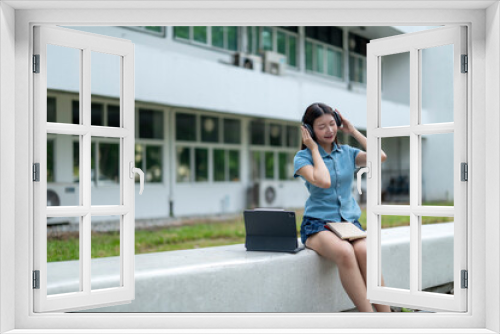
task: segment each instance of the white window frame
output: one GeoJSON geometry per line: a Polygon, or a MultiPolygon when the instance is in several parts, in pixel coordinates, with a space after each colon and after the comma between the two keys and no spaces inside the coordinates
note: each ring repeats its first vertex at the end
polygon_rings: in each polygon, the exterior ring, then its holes
{"type": "MultiPolygon", "coordinates": [[[[308,4],[308,10],[288,8],[289,4],[281,5],[289,10],[263,8],[263,4],[255,4],[252,11],[244,11],[242,6],[220,9],[217,24],[240,24],[266,25],[271,16],[275,25],[291,24],[290,17],[297,26],[311,24],[311,13],[315,14],[314,23],[328,25],[395,25],[401,22],[410,25],[465,24],[470,28],[469,68],[475,75],[469,76],[469,113],[468,131],[473,134],[468,144],[471,155],[469,170],[471,203],[468,217],[474,227],[469,226],[469,311],[465,314],[377,314],[284,314],[272,315],[250,314],[117,314],[33,314],[31,282],[32,255],[32,184],[29,180],[32,150],[29,139],[33,130],[30,67],[32,25],[61,23],[79,25],[102,25],[102,10],[90,2],[84,3],[91,9],[75,9],[79,4],[62,3],[57,5],[71,7],[61,11],[48,2],[20,4],[11,1],[0,5],[2,17],[0,30],[3,56],[0,60],[2,75],[0,88],[2,95],[1,109],[2,125],[0,154],[2,158],[1,172],[2,216],[1,235],[2,249],[0,254],[2,303],[0,309],[3,330],[20,329],[17,333],[29,328],[31,334],[42,328],[59,328],[67,334],[74,329],[89,328],[88,332],[103,333],[105,329],[122,328],[131,333],[140,323],[144,329],[135,331],[144,333],[146,328],[200,328],[226,328],[233,332],[235,328],[301,328],[300,332],[311,332],[315,329],[330,329],[332,333],[341,331],[333,328],[349,328],[354,325],[362,333],[388,333],[387,327],[398,333],[414,333],[416,327],[423,333],[449,333],[461,328],[468,333],[494,333],[500,331],[498,287],[500,263],[497,257],[487,257],[488,268],[485,264],[485,254],[498,254],[499,250],[499,182],[498,167],[500,159],[498,125],[498,92],[500,88],[498,61],[500,14],[497,2],[438,2],[449,9],[436,9],[414,2],[406,8],[413,6],[413,10],[401,9],[402,2],[398,3],[399,9],[385,10],[387,3],[380,1],[371,2],[371,9],[353,8],[364,4],[352,3],[353,9],[342,9],[345,3],[321,5],[308,4]],[[4,185],[16,186],[14,209],[4,198],[11,196],[12,186],[8,190],[4,185]],[[4,218],[15,218],[15,227],[4,222],[4,218]],[[10,124],[16,131],[5,130],[10,124]],[[485,176],[488,172],[490,176],[487,183],[485,176]],[[19,12],[9,6],[19,7],[19,12]],[[15,172],[15,182],[10,180],[15,172]],[[375,16],[373,8],[379,8],[375,16]],[[12,135],[16,140],[12,146],[12,135]],[[9,116],[4,109],[10,109],[9,116]]],[[[106,24],[121,25],[157,23],[209,24],[204,10],[168,8],[169,4],[163,3],[166,8],[141,11],[122,9],[108,11],[106,24]]],[[[216,8],[215,2],[206,2],[204,6],[216,8]]],[[[149,2],[136,5],[147,7],[149,2]]]]}

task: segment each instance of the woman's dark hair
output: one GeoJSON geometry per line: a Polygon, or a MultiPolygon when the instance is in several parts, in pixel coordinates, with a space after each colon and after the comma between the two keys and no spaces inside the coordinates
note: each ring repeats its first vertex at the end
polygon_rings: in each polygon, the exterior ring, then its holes
{"type": "MultiPolygon", "coordinates": [[[[309,124],[313,129],[313,124],[316,119],[326,114],[330,114],[334,118],[334,110],[329,106],[325,104],[321,103],[314,103],[307,107],[302,119],[302,123],[309,124]]],[[[334,141],[339,147],[338,136],[338,131],[334,141]]],[[[303,151],[306,147],[302,141],[301,148],[303,151]]]]}

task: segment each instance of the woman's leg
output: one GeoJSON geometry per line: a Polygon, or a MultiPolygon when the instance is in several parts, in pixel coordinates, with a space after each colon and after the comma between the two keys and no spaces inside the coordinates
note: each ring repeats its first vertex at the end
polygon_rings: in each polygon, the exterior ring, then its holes
{"type": "Polygon", "coordinates": [[[361,312],[373,312],[372,306],[366,298],[366,285],[364,281],[357,262],[353,247],[349,242],[341,239],[334,234],[328,231],[322,231],[310,236],[306,241],[306,246],[312,249],[322,256],[336,263],[339,271],[339,275],[343,286],[346,292],[357,308],[361,312]]]}
{"type": "MultiPolygon", "coordinates": [[[[367,277],[367,266],[366,239],[364,238],[362,239],[357,239],[352,242],[353,247],[359,266],[361,273],[366,285],[367,277]]],[[[391,312],[390,306],[381,304],[373,304],[378,312],[391,312]]],[[[384,284],[383,275],[382,278],[382,286],[386,286],[384,284]]]]}

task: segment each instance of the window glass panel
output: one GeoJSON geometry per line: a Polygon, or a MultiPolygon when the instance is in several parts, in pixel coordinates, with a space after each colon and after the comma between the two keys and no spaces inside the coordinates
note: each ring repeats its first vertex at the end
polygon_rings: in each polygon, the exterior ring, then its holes
{"type": "MultiPolygon", "coordinates": [[[[47,138],[47,170],[46,175],[48,184],[47,187],[47,206],[75,206],[79,205],[79,149],[79,136],[71,135],[59,135],[51,135],[55,138],[47,138]]],[[[43,177],[43,172],[40,176],[43,177]]]]}
{"type": "Polygon", "coordinates": [[[394,228],[383,228],[380,234],[381,244],[385,246],[381,248],[381,262],[382,274],[384,278],[384,282],[386,287],[405,289],[410,290],[410,216],[396,216],[388,215],[386,216],[380,216],[382,226],[387,227],[396,227],[394,228]]]}
{"type": "Polygon", "coordinates": [[[253,44],[254,28],[255,27],[247,27],[247,48],[246,52],[249,53],[254,53],[256,52],[254,48],[255,48],[253,44]]]}
{"type": "Polygon", "coordinates": [[[203,26],[194,26],[193,29],[193,36],[195,41],[202,43],[207,44],[207,27],[203,26]]]}
{"type": "Polygon", "coordinates": [[[176,113],[176,140],[192,141],[196,141],[196,116],[193,114],[176,113]]]}
{"type": "Polygon", "coordinates": [[[454,154],[453,150],[454,144],[454,133],[442,134],[425,135],[421,136],[421,148],[422,178],[421,183],[422,205],[454,206],[454,154]]]}
{"type": "Polygon", "coordinates": [[[189,33],[189,26],[175,26],[174,29],[174,36],[177,38],[189,39],[190,38],[189,33]]]}
{"type": "Polygon", "coordinates": [[[213,153],[214,157],[213,156],[214,162],[214,181],[225,181],[225,151],[220,149],[214,149],[213,153]]]}
{"type": "Polygon", "coordinates": [[[298,147],[299,145],[299,129],[295,126],[287,126],[287,146],[290,147],[298,147]]]}
{"type": "Polygon", "coordinates": [[[382,164],[381,171],[381,190],[382,188],[381,201],[382,205],[390,204],[391,205],[409,205],[410,177],[410,142],[409,137],[393,137],[391,138],[381,138],[382,150],[387,154],[387,160],[382,164]]]}
{"type": "Polygon", "coordinates": [[[410,56],[409,52],[397,54],[387,55],[381,57],[381,120],[381,127],[406,126],[410,125],[410,108],[409,104],[410,92],[410,63],[409,65],[410,56]]]}
{"type": "Polygon", "coordinates": [[[198,182],[204,182],[208,181],[208,149],[202,148],[196,148],[195,151],[195,181],[198,182]]]}
{"type": "Polygon", "coordinates": [[[418,217],[421,219],[422,251],[422,270],[421,274],[422,286],[423,291],[445,294],[450,294],[453,287],[454,279],[453,275],[454,271],[454,219],[451,217],[418,217]],[[430,228],[429,224],[433,224],[432,229],[430,228]],[[439,238],[436,237],[439,233],[439,238]]]}
{"type": "Polygon", "coordinates": [[[96,142],[98,149],[97,153],[98,181],[99,187],[92,188],[91,203],[93,205],[118,205],[121,203],[120,192],[120,144],[118,139],[101,139],[96,142]]]}
{"type": "MultiPolygon", "coordinates": [[[[79,94],[80,90],[80,85],[81,51],[82,50],[47,44],[47,90],[62,90],[79,94]],[[64,58],[64,63],[59,60],[64,58]]],[[[70,123],[79,124],[79,115],[77,114],[75,119],[73,118],[70,110],[63,110],[59,112],[59,115],[49,115],[49,109],[48,112],[47,117],[51,116],[52,121],[60,123],[70,123]]]]}
{"type": "Polygon", "coordinates": [[[201,119],[201,128],[202,141],[207,142],[218,142],[219,140],[219,119],[216,117],[202,116],[201,119]]]}
{"type": "Polygon", "coordinates": [[[163,32],[163,27],[161,26],[145,26],[144,28],[147,30],[160,33],[163,32]]]}
{"type": "Polygon", "coordinates": [[[324,72],[324,59],[323,46],[319,45],[315,45],[316,57],[315,71],[322,73],[324,72]]]}
{"type": "MultiPolygon", "coordinates": [[[[143,162],[144,146],[144,145],[139,144],[135,144],[135,167],[139,168],[142,170],[144,170],[143,162]]],[[[136,172],[135,175],[135,182],[140,182],[140,177],[136,172]]]]}
{"type": "Polygon", "coordinates": [[[334,68],[335,64],[334,55],[334,51],[330,49],[326,49],[327,67],[327,74],[331,76],[333,76],[335,75],[334,68]]]}
{"type": "Polygon", "coordinates": [[[120,216],[91,216],[91,289],[95,290],[107,288],[120,287],[121,283],[120,238],[120,216]]]}
{"type": "Polygon", "coordinates": [[[334,51],[334,75],[340,78],[342,78],[344,77],[343,72],[343,53],[338,51],[334,51]]]}
{"type": "Polygon", "coordinates": [[[97,96],[103,96],[116,98],[119,100],[121,96],[121,58],[120,56],[91,51],[91,96],[92,108],[91,125],[103,125],[102,106],[97,100],[97,96]],[[100,107],[96,107],[99,103],[100,107]]]}
{"type": "Polygon", "coordinates": [[[281,54],[286,55],[286,34],[280,31],[278,31],[277,34],[277,52],[281,54]]]}
{"type": "Polygon", "coordinates": [[[162,182],[162,146],[152,145],[146,145],[146,170],[145,181],[154,183],[157,182],[162,182]]]}
{"type": "Polygon", "coordinates": [[[421,91],[422,89],[421,98],[422,114],[421,116],[422,124],[449,122],[454,122],[454,96],[453,92],[454,86],[454,44],[441,46],[421,50],[421,91]]]}
{"type": "Polygon", "coordinates": [[[239,172],[240,166],[240,156],[239,151],[234,150],[230,150],[229,153],[229,180],[234,182],[240,180],[239,172]]]}
{"type": "Polygon", "coordinates": [[[237,27],[227,27],[227,47],[229,50],[236,51],[238,48],[237,27]]]}
{"type": "Polygon", "coordinates": [[[264,145],[265,143],[265,139],[264,135],[265,131],[265,123],[262,121],[251,121],[250,128],[251,126],[251,144],[254,145],[264,145]]]}
{"type": "Polygon", "coordinates": [[[252,154],[252,179],[253,181],[257,181],[261,179],[262,172],[261,163],[261,152],[259,151],[253,151],[252,154]]]}
{"type": "Polygon", "coordinates": [[[46,274],[47,284],[47,295],[51,295],[81,291],[80,272],[80,244],[79,239],[80,217],[49,217],[47,220],[47,270],[46,274]],[[66,232],[59,228],[62,225],[66,226],[66,232]],[[60,284],[61,281],[68,282],[68,284],[60,284]]]}
{"type": "Polygon", "coordinates": [[[274,179],[274,152],[265,152],[265,178],[268,179],[274,179]]]}
{"type": "Polygon", "coordinates": [[[224,48],[224,27],[220,27],[216,26],[217,27],[212,27],[212,45],[220,48],[224,48]]]}
{"type": "Polygon", "coordinates": [[[177,182],[189,182],[191,177],[190,178],[191,172],[191,165],[190,148],[184,147],[177,147],[177,179],[176,177],[177,182]]]}
{"type": "Polygon", "coordinates": [[[282,144],[282,126],[277,124],[271,124],[269,125],[270,129],[269,133],[270,139],[269,141],[271,146],[281,146],[282,144]]]}
{"type": "Polygon", "coordinates": [[[230,144],[240,144],[241,142],[241,121],[236,119],[224,119],[224,142],[230,144]]]}
{"type": "Polygon", "coordinates": [[[72,124],[79,124],[79,101],[77,100],[73,100],[72,103],[72,124]]]}
{"type": "Polygon", "coordinates": [[[120,127],[120,107],[115,105],[108,105],[107,108],[107,126],[114,127],[120,127]]]}
{"type": "Polygon", "coordinates": [[[139,138],[163,139],[164,135],[163,116],[163,112],[161,111],[145,109],[139,109],[139,138]]]}
{"type": "Polygon", "coordinates": [[[261,31],[262,31],[262,46],[263,50],[273,51],[273,31],[271,28],[267,27],[263,27],[261,31]]]}
{"type": "Polygon", "coordinates": [[[289,47],[288,50],[288,64],[295,67],[297,66],[296,60],[297,48],[297,38],[294,36],[288,36],[289,47]]]}
{"type": "Polygon", "coordinates": [[[47,122],[56,122],[56,98],[52,97],[47,97],[47,122]]]}
{"type": "Polygon", "coordinates": [[[282,180],[287,180],[288,177],[287,172],[288,157],[288,153],[280,152],[279,155],[279,179],[282,180]]]}
{"type": "Polygon", "coordinates": [[[47,174],[47,178],[46,183],[53,182],[54,182],[54,140],[50,139],[47,139],[47,171],[46,176],[47,174]]]}
{"type": "Polygon", "coordinates": [[[313,69],[313,46],[311,42],[306,42],[306,55],[305,53],[306,61],[306,70],[308,70],[312,71],[313,69]]]}

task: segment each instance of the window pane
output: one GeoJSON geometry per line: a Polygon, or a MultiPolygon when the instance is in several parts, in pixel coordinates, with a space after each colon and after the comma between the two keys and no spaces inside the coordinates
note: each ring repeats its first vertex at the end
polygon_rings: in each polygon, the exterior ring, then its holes
{"type": "Polygon", "coordinates": [[[319,45],[315,45],[316,57],[315,71],[322,73],[324,72],[324,61],[323,46],[319,45]]]}
{"type": "Polygon", "coordinates": [[[97,100],[97,96],[103,96],[117,98],[119,105],[119,100],[121,96],[121,56],[114,55],[91,51],[91,94],[92,110],[91,125],[103,125],[102,104],[97,100]],[[100,109],[96,106],[100,104],[100,109]]]}
{"type": "MultiPolygon", "coordinates": [[[[79,136],[73,135],[59,135],[50,135],[56,138],[47,138],[47,168],[46,175],[48,184],[47,187],[47,206],[76,206],[80,205],[79,187],[79,136]]],[[[41,178],[45,175],[42,170],[41,178]]]]}
{"type": "Polygon", "coordinates": [[[257,181],[261,179],[262,172],[261,171],[261,152],[259,151],[253,151],[252,154],[252,179],[253,181],[257,181]]]}
{"type": "Polygon", "coordinates": [[[214,181],[225,181],[225,151],[223,150],[218,149],[214,149],[213,153],[214,155],[214,181]]]}
{"type": "Polygon", "coordinates": [[[235,181],[239,181],[240,179],[239,172],[240,166],[240,162],[239,155],[240,157],[239,151],[234,150],[230,150],[229,153],[229,180],[234,182],[235,181]]]}
{"type": "Polygon", "coordinates": [[[120,194],[120,147],[119,140],[114,140],[110,141],[109,139],[105,141],[101,141],[97,143],[98,149],[98,155],[97,159],[98,163],[98,178],[99,184],[107,187],[92,188],[91,205],[119,205],[121,201],[120,194]]]}
{"type": "Polygon", "coordinates": [[[410,94],[410,52],[403,52],[405,53],[381,56],[381,127],[406,126],[410,125],[410,108],[409,104],[410,94]]]}
{"type": "Polygon", "coordinates": [[[91,125],[95,125],[100,126],[104,125],[103,122],[103,105],[98,103],[92,103],[91,106],[91,125]]]}
{"type": "Polygon", "coordinates": [[[162,182],[162,146],[158,146],[148,145],[146,148],[146,169],[145,182],[162,182]]]}
{"type": "Polygon", "coordinates": [[[189,26],[175,26],[174,29],[174,36],[177,38],[189,39],[189,26]]]}
{"type": "Polygon", "coordinates": [[[299,129],[295,126],[287,126],[287,146],[290,147],[298,147],[299,145],[299,129]]]}
{"type": "Polygon", "coordinates": [[[120,216],[91,216],[91,290],[117,287],[121,287],[120,234],[120,216]]]}
{"type": "Polygon", "coordinates": [[[196,148],[195,151],[195,181],[198,182],[203,182],[208,181],[208,149],[200,148],[196,148]]]}
{"type": "Polygon", "coordinates": [[[273,49],[273,31],[271,28],[267,27],[263,27],[262,30],[262,46],[263,50],[267,50],[272,51],[273,49]]]}
{"type": "Polygon", "coordinates": [[[254,31],[254,27],[247,27],[247,48],[246,52],[249,53],[254,53],[256,52],[254,48],[253,41],[254,31]]]}
{"type": "Polygon", "coordinates": [[[334,51],[330,49],[326,49],[327,67],[327,74],[331,76],[334,76],[334,64],[335,66],[334,57],[334,51]]]}
{"type": "Polygon", "coordinates": [[[77,100],[73,100],[72,103],[72,124],[79,124],[79,101],[77,100]]]}
{"type": "Polygon", "coordinates": [[[388,216],[379,216],[381,220],[381,226],[388,227],[394,227],[398,226],[398,228],[383,228],[380,232],[381,244],[385,246],[381,248],[381,262],[382,274],[384,278],[384,282],[386,287],[405,289],[410,289],[410,216],[388,216]],[[396,242],[394,237],[397,236],[396,242]]]}
{"type": "Polygon", "coordinates": [[[177,182],[189,182],[190,180],[191,171],[190,156],[190,148],[184,147],[177,147],[177,179],[176,177],[177,182]]]}
{"type": "MultiPolygon", "coordinates": [[[[144,170],[143,162],[144,146],[144,145],[139,144],[135,144],[135,167],[139,168],[142,170],[144,170]]],[[[140,177],[136,172],[135,175],[135,182],[140,182],[140,177]]]]}
{"type": "Polygon", "coordinates": [[[176,113],[176,139],[179,140],[192,141],[196,141],[196,115],[191,114],[176,113]]]}
{"type": "Polygon", "coordinates": [[[297,48],[297,41],[296,43],[297,38],[294,36],[288,36],[289,46],[287,60],[288,58],[288,64],[295,67],[297,66],[296,60],[297,48]]]}
{"type": "Polygon", "coordinates": [[[282,144],[282,126],[277,124],[270,124],[270,129],[269,133],[270,137],[270,145],[273,146],[281,146],[282,144]]]}
{"type": "Polygon", "coordinates": [[[422,166],[421,177],[421,185],[422,205],[454,206],[454,154],[453,150],[454,144],[454,133],[442,134],[425,135],[421,136],[421,162],[422,166]]]}
{"type": "Polygon", "coordinates": [[[139,109],[139,137],[142,138],[163,139],[164,135],[163,117],[163,113],[162,111],[143,109],[139,109]]]}
{"type": "Polygon", "coordinates": [[[265,178],[268,179],[274,179],[274,152],[265,152],[265,178]]]}
{"type": "Polygon", "coordinates": [[[288,178],[287,171],[288,157],[288,153],[280,152],[279,155],[279,179],[282,180],[287,180],[288,178]]]}
{"type": "Polygon", "coordinates": [[[107,116],[107,126],[114,127],[120,127],[120,107],[115,105],[108,105],[107,108],[108,113],[107,116]]]}
{"type": "Polygon", "coordinates": [[[387,155],[387,160],[382,164],[381,175],[381,190],[382,188],[381,201],[382,205],[392,204],[407,205],[409,204],[410,174],[410,141],[409,137],[394,137],[390,138],[381,138],[382,149],[387,155]]]}
{"type": "Polygon", "coordinates": [[[194,40],[201,43],[207,44],[207,27],[203,26],[194,26],[193,28],[194,40]]]}
{"type": "Polygon", "coordinates": [[[219,119],[216,117],[202,116],[201,119],[201,128],[202,141],[205,142],[219,142],[219,119]]]}
{"type": "Polygon", "coordinates": [[[220,48],[224,48],[224,33],[223,31],[224,27],[212,27],[212,45],[220,48]]]}
{"type": "Polygon", "coordinates": [[[241,122],[240,120],[232,119],[224,119],[224,143],[234,144],[238,144],[241,143],[241,122]]]}
{"type": "Polygon", "coordinates": [[[144,28],[147,30],[160,33],[163,32],[163,27],[161,26],[145,26],[144,28]]]}
{"type": "Polygon", "coordinates": [[[47,97],[47,122],[56,122],[56,98],[51,97],[47,97]]]}
{"type": "Polygon", "coordinates": [[[47,174],[47,178],[46,182],[54,182],[54,140],[47,139],[47,171],[46,176],[47,174]]]}
{"type": "Polygon", "coordinates": [[[422,108],[421,123],[423,124],[449,122],[454,122],[454,96],[453,92],[454,86],[454,44],[441,46],[421,50],[421,77],[422,75],[421,87],[422,91],[421,96],[421,107],[422,108]]]}
{"type": "Polygon", "coordinates": [[[229,50],[236,51],[238,48],[237,27],[227,27],[227,47],[229,50]]]}
{"type": "Polygon", "coordinates": [[[286,55],[286,34],[280,31],[278,31],[277,34],[277,52],[281,54],[286,55]]]}
{"type": "Polygon", "coordinates": [[[47,220],[47,270],[46,274],[47,284],[47,295],[52,295],[64,293],[78,292],[81,291],[80,272],[80,248],[79,235],[80,217],[49,217],[47,220]],[[67,231],[63,232],[58,228],[61,224],[66,226],[67,231]],[[69,284],[59,284],[62,282],[72,282],[69,284]]]}
{"type": "Polygon", "coordinates": [[[305,54],[306,60],[306,70],[308,70],[312,71],[313,69],[313,47],[312,43],[308,42],[306,42],[306,56],[305,54]]]}
{"type": "MultiPolygon", "coordinates": [[[[47,90],[62,90],[74,93],[78,95],[80,91],[80,79],[81,57],[81,51],[82,50],[47,44],[47,90]],[[59,61],[64,58],[63,62],[59,61]]],[[[60,123],[70,123],[79,124],[80,119],[78,113],[75,120],[72,116],[71,110],[64,110],[60,111],[58,117],[54,119],[55,115],[50,115],[47,109],[47,117],[51,117],[52,121],[60,123]]]]}
{"type": "Polygon", "coordinates": [[[251,144],[254,145],[264,145],[265,143],[264,131],[265,129],[265,123],[262,121],[251,121],[251,144]]]}
{"type": "Polygon", "coordinates": [[[344,77],[343,72],[343,53],[339,51],[334,51],[334,75],[340,78],[342,78],[344,77]]]}

